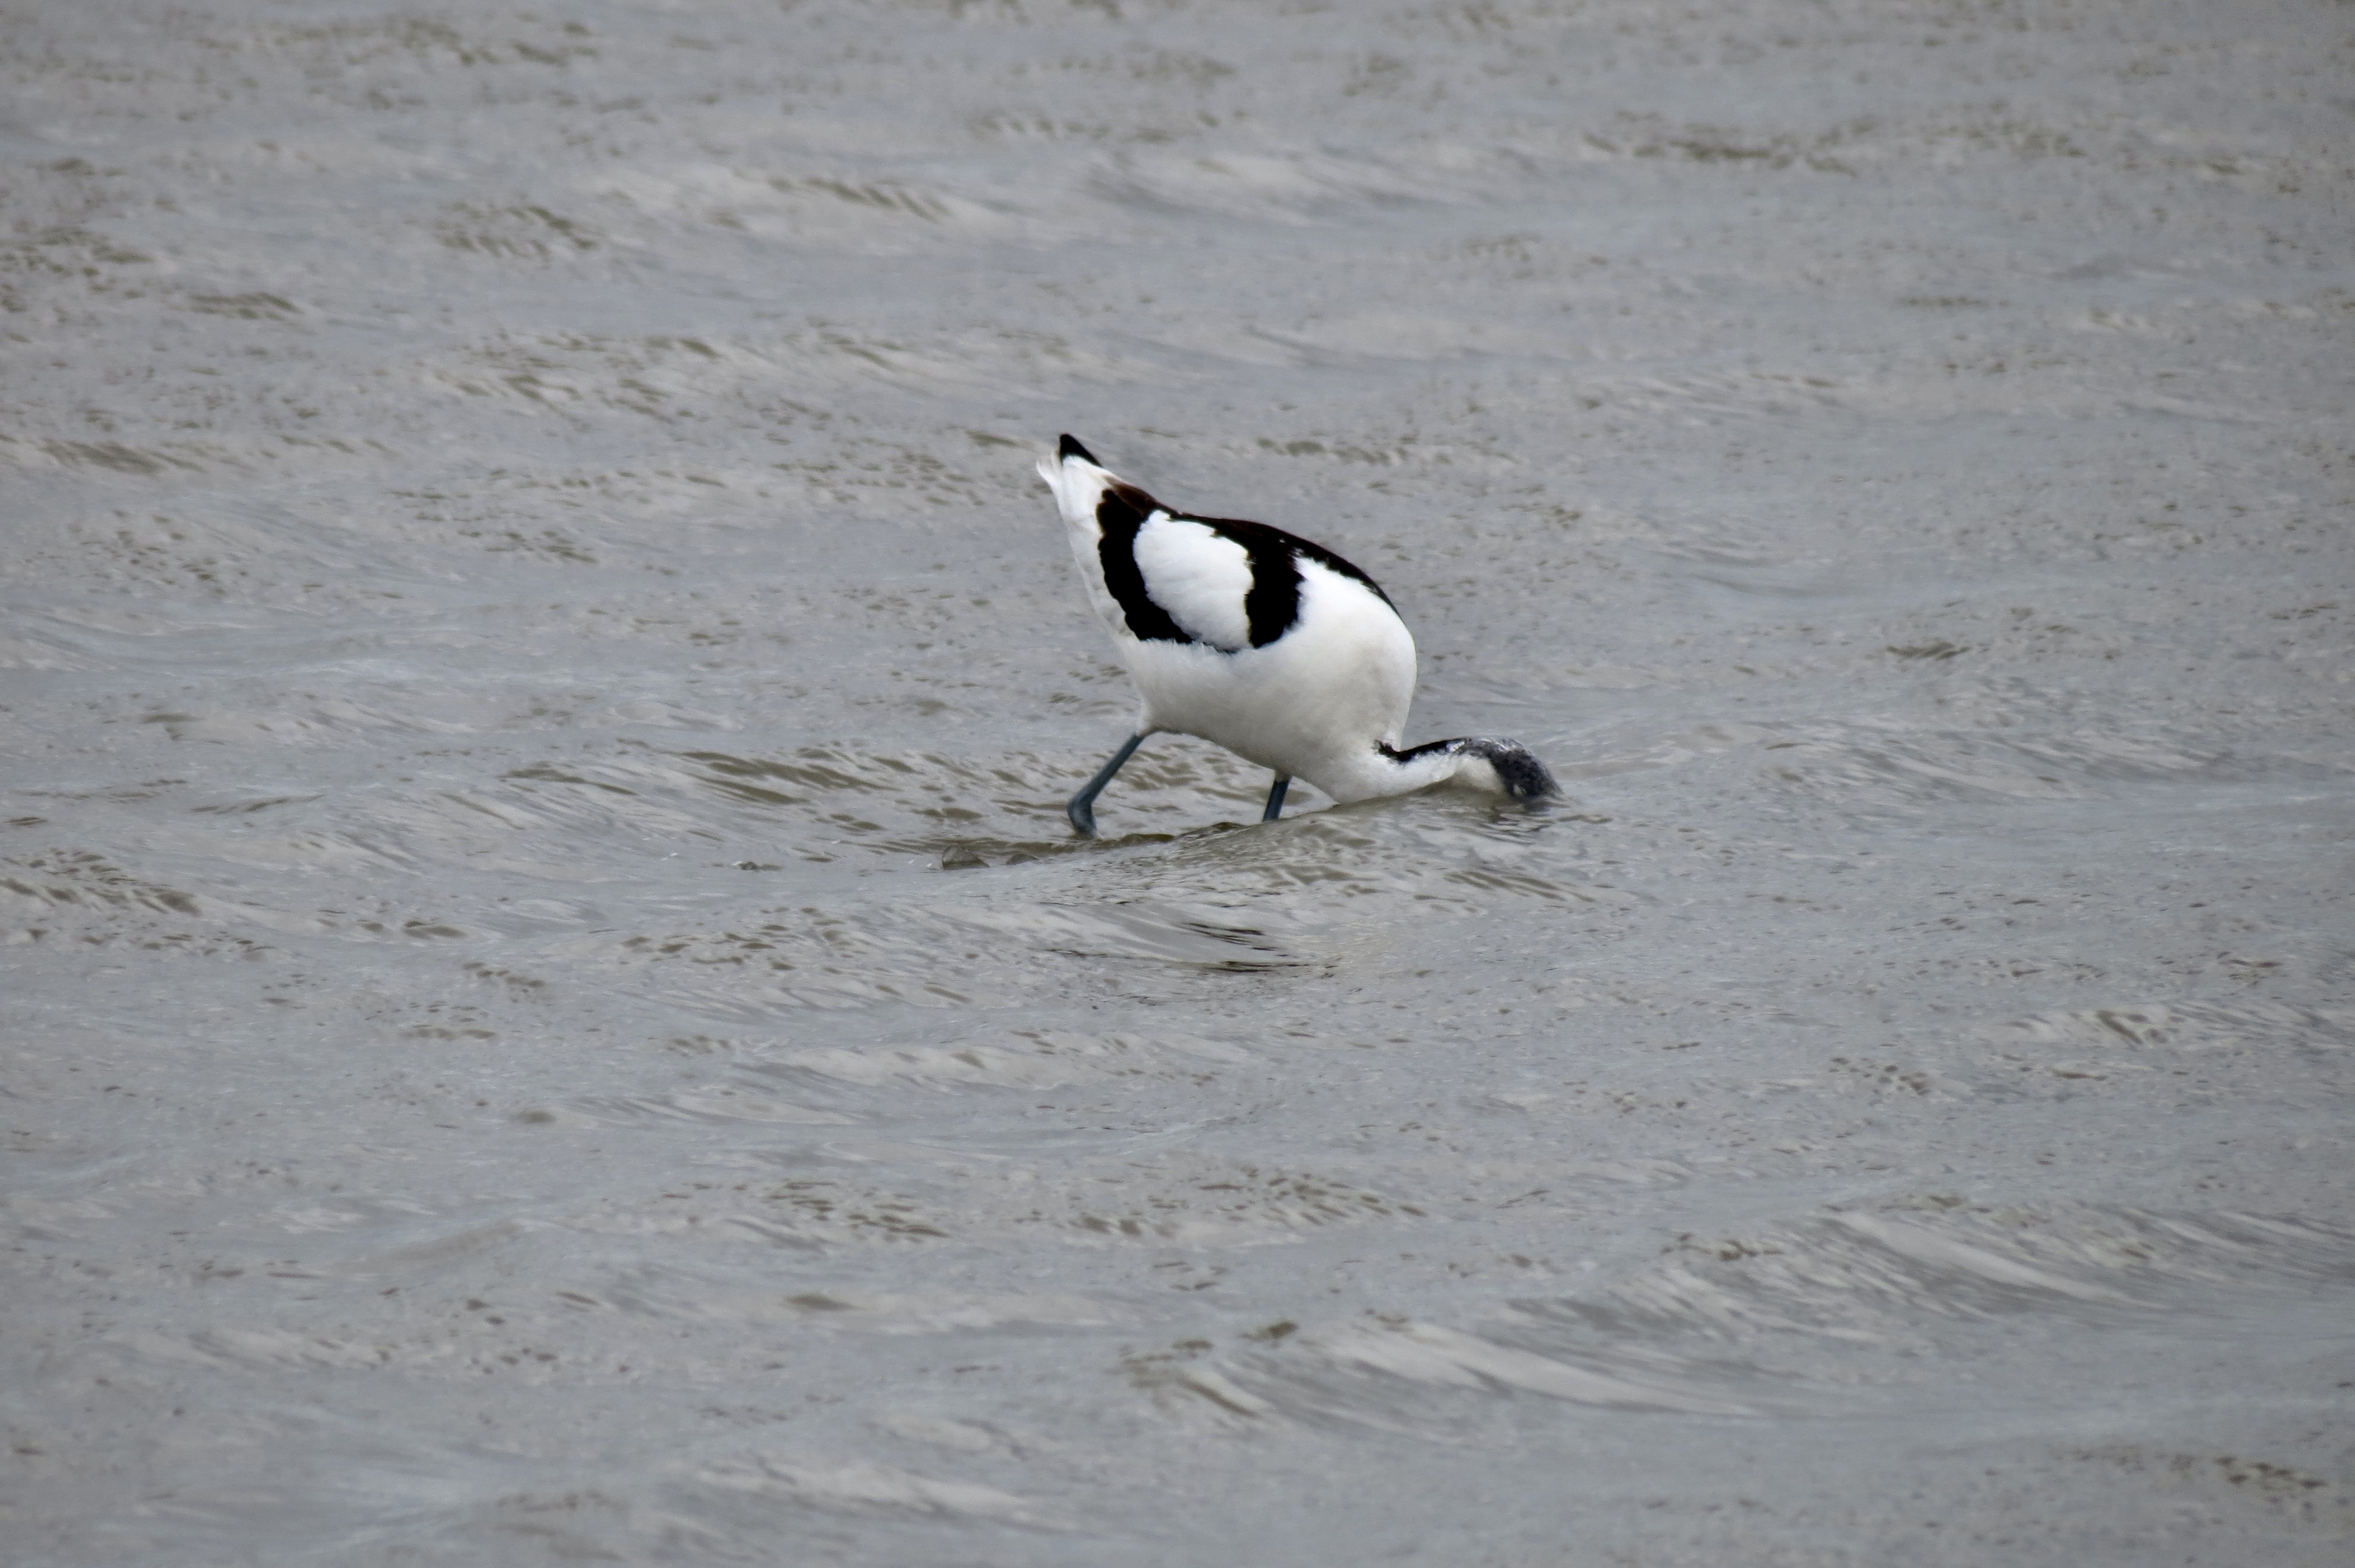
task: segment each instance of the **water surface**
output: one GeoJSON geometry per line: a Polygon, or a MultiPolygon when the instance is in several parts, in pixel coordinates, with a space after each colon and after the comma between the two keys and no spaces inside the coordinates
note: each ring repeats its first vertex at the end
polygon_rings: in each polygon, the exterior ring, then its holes
{"type": "Polygon", "coordinates": [[[537,10],[106,1],[0,19],[0,484],[7,1284],[5,1531],[25,1564],[771,1563],[868,1564],[2344,1563],[2355,1535],[2350,871],[2355,52],[2343,5],[1836,5],[576,4],[537,10]],[[1572,799],[1537,817],[1443,793],[1254,822],[1265,776],[1199,742],[1155,739],[1099,804],[1104,839],[1075,844],[1060,812],[1134,712],[1031,462],[1064,429],[1170,501],[1306,533],[1376,574],[1418,632],[1425,680],[1410,736],[1512,734],[1551,760],[1572,799]]]}

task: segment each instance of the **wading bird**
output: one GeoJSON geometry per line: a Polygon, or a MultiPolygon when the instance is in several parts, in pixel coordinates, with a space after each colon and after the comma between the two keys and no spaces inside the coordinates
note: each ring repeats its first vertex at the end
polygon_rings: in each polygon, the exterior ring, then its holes
{"type": "Polygon", "coordinates": [[[1199,517],[1175,511],[1103,468],[1082,444],[1066,433],[1054,458],[1041,458],[1038,471],[1053,492],[1092,602],[1107,625],[1141,699],[1135,731],[1066,807],[1077,833],[1094,836],[1094,800],[1148,736],[1167,731],[1199,736],[1275,771],[1263,820],[1278,818],[1290,780],[1302,778],[1341,804],[1392,796],[1449,782],[1531,803],[1559,793],[1543,763],[1514,740],[1457,737],[1398,750],[1416,681],[1416,647],[1392,603],[1367,574],[1326,548],[1259,522],[1199,517]]]}

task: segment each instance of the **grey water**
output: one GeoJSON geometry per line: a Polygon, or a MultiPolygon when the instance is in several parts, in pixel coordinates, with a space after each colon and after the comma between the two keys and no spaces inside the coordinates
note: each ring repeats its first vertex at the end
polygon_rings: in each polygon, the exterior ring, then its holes
{"type": "Polygon", "coordinates": [[[764,1563],[872,1565],[2335,1564],[2355,1553],[2355,11],[2326,0],[1946,0],[736,3],[90,0],[0,10],[0,1082],[6,1236],[0,1309],[0,1557],[19,1565],[764,1563]],[[1199,741],[1154,739],[1072,840],[1060,804],[1124,736],[1134,706],[1031,465],[1064,430],[1167,500],[1304,533],[1377,576],[1419,636],[1424,682],[1409,736],[1513,735],[1550,761],[1570,798],[1537,815],[1446,792],[1255,822],[1266,776],[1199,741]]]}

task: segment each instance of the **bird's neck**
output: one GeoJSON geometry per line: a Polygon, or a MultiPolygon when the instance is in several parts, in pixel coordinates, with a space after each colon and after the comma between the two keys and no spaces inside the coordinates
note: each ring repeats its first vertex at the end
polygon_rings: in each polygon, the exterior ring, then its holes
{"type": "Polygon", "coordinates": [[[1353,800],[1369,800],[1407,794],[1456,779],[1465,759],[1451,742],[1399,751],[1380,745],[1362,753],[1350,770],[1354,777],[1348,781],[1353,800]]]}
{"type": "Polygon", "coordinates": [[[1474,736],[1437,740],[1401,752],[1380,743],[1365,755],[1351,799],[1361,800],[1398,795],[1449,782],[1485,792],[1532,802],[1559,794],[1558,786],[1542,764],[1516,741],[1474,736]]]}

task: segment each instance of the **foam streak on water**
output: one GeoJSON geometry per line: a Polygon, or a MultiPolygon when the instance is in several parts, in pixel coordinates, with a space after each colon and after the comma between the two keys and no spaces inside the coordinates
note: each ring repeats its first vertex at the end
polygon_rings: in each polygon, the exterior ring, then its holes
{"type": "Polygon", "coordinates": [[[2343,5],[1494,4],[1338,6],[1024,0],[486,8],[93,0],[0,16],[0,1030],[5,1143],[0,1555],[26,1565],[801,1562],[856,1564],[2343,1564],[2355,1550],[2355,1206],[2350,1206],[2355,576],[2346,410],[2355,404],[2355,32],[2343,5]],[[1375,573],[1417,629],[1425,682],[1411,736],[1517,735],[1572,792],[1538,818],[1441,795],[1255,821],[1266,778],[1200,743],[1155,739],[1099,804],[1104,839],[1075,843],[1060,808],[1133,714],[1031,461],[1063,429],[1173,502],[1296,528],[1375,573]]]}

